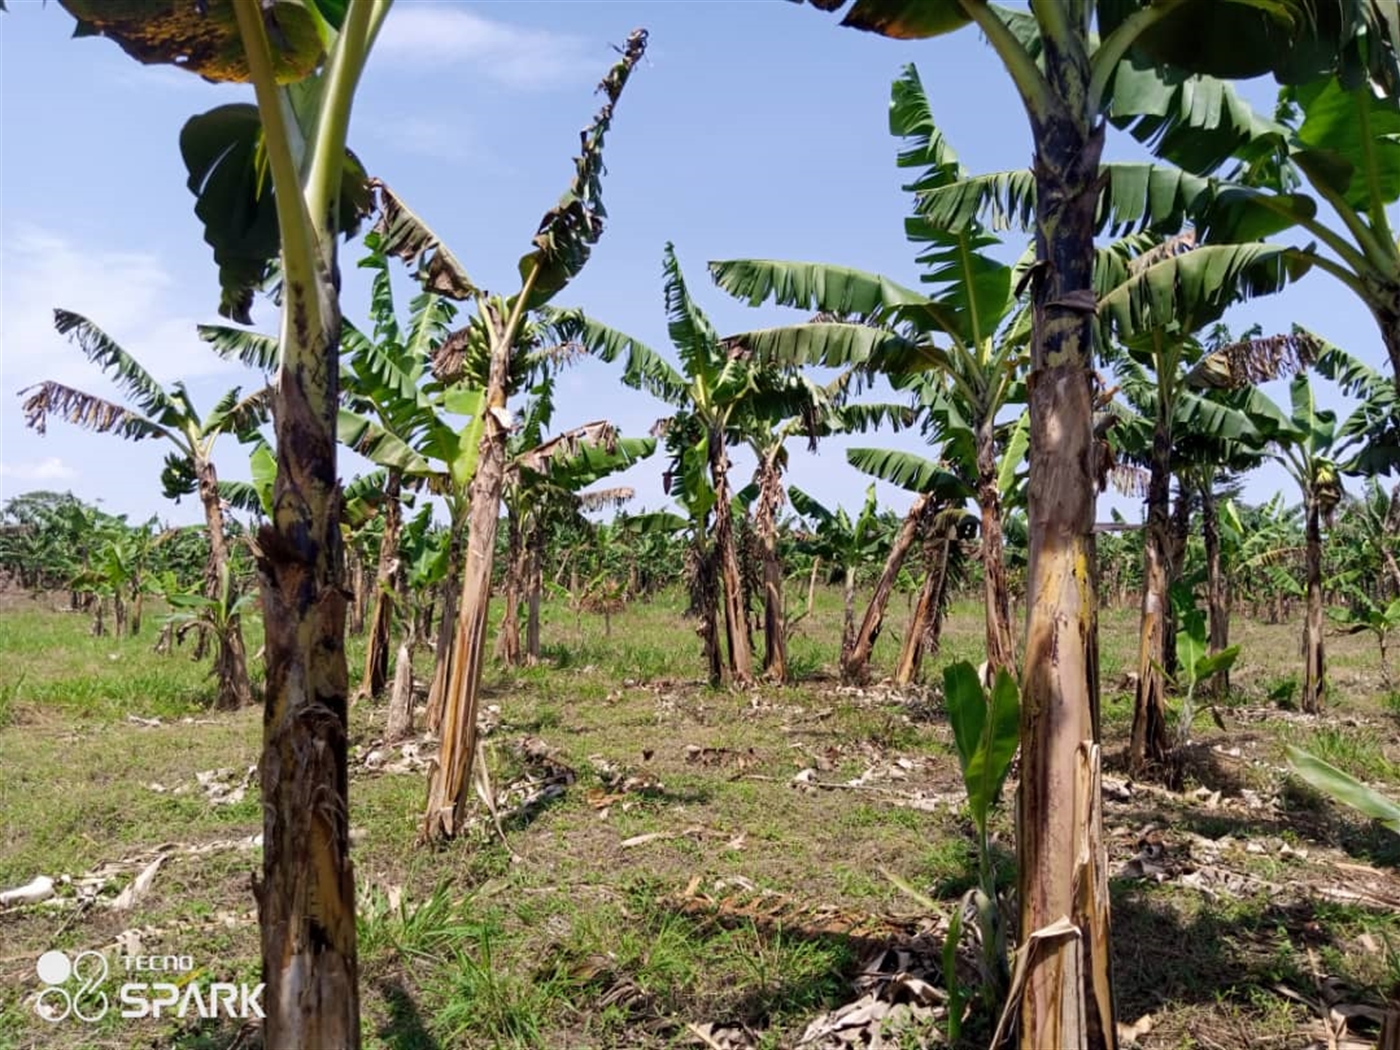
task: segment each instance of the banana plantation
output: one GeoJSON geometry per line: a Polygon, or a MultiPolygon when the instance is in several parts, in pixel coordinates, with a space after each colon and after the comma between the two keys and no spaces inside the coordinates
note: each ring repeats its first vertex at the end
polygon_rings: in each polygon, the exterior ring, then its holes
{"type": "MultiPolygon", "coordinates": [[[[65,352],[8,397],[30,447],[75,432],[90,446],[160,448],[146,516],[112,513],[76,482],[5,494],[0,519],[0,1047],[324,1048],[573,1047],[1265,1047],[1400,1050],[1400,240],[1400,10],[1373,0],[798,0],[773,15],[854,42],[887,82],[888,169],[876,192],[900,203],[870,242],[891,275],[806,251],[797,232],[748,231],[728,256],[683,264],[686,200],[655,236],[652,283],[589,303],[596,271],[635,194],[671,194],[608,173],[607,148],[668,118],[643,97],[682,42],[640,28],[587,56],[595,97],[577,97],[543,195],[506,260],[492,260],[425,204],[412,156],[358,154],[354,103],[386,88],[374,74],[429,6],[378,0],[62,0],[42,17],[73,22],[72,63],[113,48],[222,102],[188,117],[164,159],[188,178],[159,199],[203,232],[208,300],[181,334],[230,381],[210,398],[57,287],[43,307],[65,352]],[[953,118],[978,100],[939,93],[919,50],[951,35],[1025,113],[1003,122],[1029,166],[975,171],[956,152],[953,118]],[[1360,342],[1292,321],[1295,305],[1319,289],[1369,320],[1360,342]]],[[[732,164],[721,117],[693,163],[732,164]]],[[[479,18],[463,53],[508,32],[479,18]]]]}

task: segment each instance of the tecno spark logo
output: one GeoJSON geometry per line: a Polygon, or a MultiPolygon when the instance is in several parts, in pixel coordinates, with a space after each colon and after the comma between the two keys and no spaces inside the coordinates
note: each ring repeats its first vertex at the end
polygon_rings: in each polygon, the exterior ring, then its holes
{"type": "MultiPolygon", "coordinates": [[[[261,1002],[264,984],[251,986],[225,982],[199,983],[192,956],[132,956],[122,958],[126,975],[163,979],[125,981],[116,989],[122,1018],[175,1016],[180,1017],[256,1019],[264,1018],[261,1002]]],[[[105,954],[86,950],[71,957],[59,950],[49,950],[39,957],[35,970],[44,987],[35,998],[35,1011],[46,1020],[59,1023],[70,1016],[86,1022],[95,1022],[107,1014],[111,1002],[103,989],[110,971],[105,954]]]]}
{"type": "Polygon", "coordinates": [[[41,1017],[54,1022],[62,1021],[71,1015],[85,1021],[98,1021],[106,1012],[109,1006],[106,994],[98,990],[109,974],[105,955],[94,951],[79,952],[72,960],[63,951],[49,950],[39,957],[36,967],[38,977],[46,987],[38,994],[35,1004],[36,1011],[41,1017]],[[67,986],[74,977],[77,981],[76,991],[70,992],[67,986]]]}

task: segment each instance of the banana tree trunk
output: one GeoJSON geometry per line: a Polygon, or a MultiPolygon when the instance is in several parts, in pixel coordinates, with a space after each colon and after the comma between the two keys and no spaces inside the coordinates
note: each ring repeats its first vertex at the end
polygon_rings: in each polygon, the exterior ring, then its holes
{"type": "Polygon", "coordinates": [[[446,686],[439,758],[431,773],[427,806],[419,837],[425,844],[455,837],[469,793],[471,768],[477,744],[477,708],[484,661],[484,646],[489,608],[492,569],[507,454],[508,429],[500,417],[506,415],[508,366],[513,342],[511,325],[503,327],[499,318],[492,319],[493,341],[477,467],[471,484],[468,542],[460,606],[453,645],[454,653],[446,686]]]}
{"type": "Polygon", "coordinates": [[[215,675],[219,684],[216,707],[226,710],[238,710],[253,704],[254,698],[246,667],[246,651],[239,617],[234,616],[217,639],[218,649],[215,664],[215,675]]]}
{"type": "MultiPolygon", "coordinates": [[[[221,499],[218,490],[218,481],[214,463],[210,460],[197,456],[194,461],[199,497],[205,515],[209,546],[203,577],[203,594],[210,598],[219,598],[221,568],[228,562],[229,554],[225,535],[221,499]]],[[[196,659],[202,658],[206,642],[202,633],[196,643],[196,659]]]]}
{"type": "Polygon", "coordinates": [[[525,586],[525,578],[528,568],[519,518],[517,514],[509,514],[508,523],[507,558],[503,583],[504,610],[496,641],[495,658],[510,667],[520,666],[523,661],[519,611],[525,586]]]}
{"type": "Polygon", "coordinates": [[[1387,302],[1373,304],[1372,313],[1377,322],[1392,369],[1392,377],[1400,381],[1400,285],[1379,289],[1376,294],[1377,298],[1384,298],[1387,302]]]}
{"type": "Polygon", "coordinates": [[[313,278],[286,277],[282,365],[273,414],[277,452],[272,521],[259,532],[257,564],[261,580],[267,676],[261,778],[264,825],[263,881],[258,889],[265,998],[265,1044],[280,1047],[356,1047],[360,1040],[354,882],[350,855],[347,750],[348,671],[345,652],[346,605],[336,438],[340,316],[329,276],[323,269],[313,278]],[[320,333],[308,331],[307,316],[323,319],[320,333]]]}
{"type": "Polygon", "coordinates": [[[536,528],[533,533],[528,548],[527,593],[526,661],[532,666],[538,663],[541,657],[541,608],[543,581],[544,530],[536,528]]]}
{"type": "Polygon", "coordinates": [[[460,522],[454,518],[451,527],[447,572],[441,584],[441,599],[442,611],[434,647],[434,674],[430,689],[426,715],[427,727],[430,733],[439,734],[445,708],[447,683],[458,654],[453,645],[457,623],[457,614],[463,566],[460,522]]]}
{"type": "Polygon", "coordinates": [[[843,571],[843,623],[840,652],[840,664],[846,664],[855,641],[855,601],[856,573],[853,565],[846,565],[843,571]]]}
{"type": "Polygon", "coordinates": [[[759,473],[760,492],[756,510],[755,523],[763,565],[764,605],[764,673],[773,680],[781,684],[788,680],[786,633],[783,587],[783,569],[778,547],[777,515],[784,497],[780,473],[775,463],[765,460],[759,473]]]}
{"type": "Polygon", "coordinates": [[[411,736],[413,732],[413,673],[412,660],[417,638],[413,623],[410,618],[406,625],[406,630],[397,651],[394,677],[388,703],[385,743],[393,743],[411,736]]]}
{"type": "Polygon", "coordinates": [[[1094,378],[1092,357],[1094,228],[1104,130],[1089,106],[1088,4],[1063,9],[1056,32],[1044,34],[1044,73],[1055,104],[1029,109],[1035,142],[1037,272],[1032,279],[1033,332],[1028,390],[1031,429],[1028,510],[1027,634],[1021,688],[1021,785],[1018,798],[1018,893],[1021,943],[1029,953],[1020,1012],[1020,1046],[1026,1050],[1053,1047],[1111,1048],[1117,1043],[1113,1014],[1106,859],[1099,801],[1100,761],[1095,553],[1096,451],[1093,432],[1094,378]]]}
{"type": "Polygon", "coordinates": [[[719,635],[720,602],[719,595],[720,584],[714,545],[704,546],[703,528],[697,531],[696,546],[692,548],[694,570],[690,596],[690,606],[697,616],[696,632],[701,639],[707,670],[707,680],[712,687],[723,684],[725,670],[719,635]]]}
{"type": "Polygon", "coordinates": [[[1306,501],[1306,576],[1307,582],[1306,615],[1303,639],[1303,652],[1305,664],[1305,676],[1302,700],[1303,711],[1320,714],[1324,706],[1326,690],[1324,654],[1324,611],[1322,569],[1321,510],[1318,500],[1310,495],[1306,501]]]}
{"type": "Polygon", "coordinates": [[[906,687],[918,678],[924,653],[937,654],[942,624],[942,613],[949,561],[954,535],[953,526],[946,526],[931,540],[932,556],[906,632],[894,678],[897,685],[906,687]]]}
{"type": "Polygon", "coordinates": [[[106,599],[99,595],[96,599],[94,617],[90,630],[90,634],[95,637],[104,637],[107,632],[105,620],[106,599]]]}
{"type": "MultiPolygon", "coordinates": [[[[1230,582],[1223,569],[1217,500],[1212,485],[1212,478],[1206,476],[1200,486],[1202,509],[1203,536],[1206,564],[1208,621],[1209,625],[1209,652],[1213,655],[1229,647],[1231,591],[1230,582]]],[[[1216,697],[1224,697],[1229,691],[1228,669],[1215,676],[1212,688],[1216,697]]]]}
{"type": "Polygon", "coordinates": [[[814,609],[816,587],[821,566],[821,556],[814,556],[809,577],[805,612],[803,616],[810,616],[814,609]]]}
{"type": "Polygon", "coordinates": [[[927,511],[934,505],[929,495],[919,495],[911,506],[892,545],[886,561],[849,652],[843,651],[841,666],[841,681],[846,684],[863,684],[869,678],[869,662],[882,627],[886,609],[906,556],[926,524],[927,511]]]}
{"type": "Polygon", "coordinates": [[[112,598],[113,604],[114,636],[120,638],[128,634],[128,620],[127,607],[119,588],[114,591],[112,598]]]}
{"type": "Polygon", "coordinates": [[[979,508],[984,591],[986,651],[989,674],[994,678],[998,671],[1003,669],[1015,674],[1015,653],[1011,624],[1009,585],[1005,563],[1001,497],[998,476],[993,417],[986,417],[978,427],[976,458],[978,472],[977,499],[979,508]]]}
{"type": "Polygon", "coordinates": [[[1147,495],[1147,521],[1144,538],[1143,587],[1142,593],[1136,692],[1129,761],[1131,772],[1139,775],[1149,764],[1164,762],[1171,748],[1166,719],[1166,673],[1165,654],[1169,630],[1170,568],[1173,541],[1170,517],[1170,462],[1172,442],[1171,405],[1165,391],[1159,390],[1147,495]]]}
{"type": "Polygon", "coordinates": [[[394,607],[394,579],[398,569],[398,547],[402,524],[402,510],[400,502],[401,478],[398,471],[389,470],[386,478],[383,507],[384,523],[375,577],[374,600],[369,622],[364,675],[359,692],[368,697],[378,696],[383,690],[387,679],[390,638],[394,607]]]}
{"type": "Polygon", "coordinates": [[[366,573],[362,551],[353,543],[349,552],[349,572],[352,594],[348,627],[350,634],[358,636],[364,633],[366,614],[366,573]]]}
{"type": "Polygon", "coordinates": [[[715,493],[713,554],[717,561],[721,584],[724,625],[730,673],[734,684],[746,684],[754,680],[742,581],[738,563],[728,476],[730,464],[722,431],[710,434],[710,472],[715,493]]]}

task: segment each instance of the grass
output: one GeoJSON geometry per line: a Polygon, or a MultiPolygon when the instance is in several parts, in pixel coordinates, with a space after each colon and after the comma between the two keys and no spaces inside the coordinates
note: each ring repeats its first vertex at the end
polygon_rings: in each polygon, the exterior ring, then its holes
{"type": "Polygon", "coordinates": [[[1307,731],[1295,731],[1288,734],[1290,741],[1300,748],[1361,780],[1371,782],[1395,781],[1400,778],[1400,767],[1387,756],[1387,736],[1381,728],[1370,726],[1352,727],[1324,725],[1307,731]]]}
{"type": "MultiPolygon", "coordinates": [[[[425,791],[422,776],[371,773],[353,759],[351,797],[365,1046],[403,1050],[473,1047],[664,1047],[694,1045],[690,1024],[743,1026],[757,1047],[792,1046],[813,1016],[852,999],[851,980],[873,945],[849,931],[908,921],[917,908],[884,871],[951,908],[975,879],[975,860],[950,733],[935,689],[906,699],[881,689],[834,690],[840,595],[825,591],[790,643],[790,659],[806,678],[790,688],[708,689],[681,596],[668,593],[614,615],[611,638],[600,621],[553,604],[545,607],[546,666],[488,670],[486,703],[499,705],[501,724],[487,737],[493,778],[502,788],[530,772],[510,743],[540,736],[578,775],[560,799],[507,825],[508,849],[485,822],[442,850],[414,846],[425,791]],[[805,767],[833,786],[806,790],[791,781],[805,767]],[[913,797],[941,799],[931,810],[893,803],[913,797]]],[[[204,853],[173,852],[132,914],[31,908],[0,912],[0,1048],[149,1046],[223,1050],[239,1037],[236,1024],[108,1019],[90,1029],[46,1027],[29,1008],[34,958],[45,949],[97,947],[138,926],[154,951],[191,953],[213,979],[254,979],[259,946],[248,885],[261,853],[227,846],[261,830],[257,798],[212,807],[197,786],[196,773],[256,763],[261,729],[258,711],[211,715],[207,667],[150,652],[156,629],[137,639],[90,638],[86,619],[22,600],[0,615],[0,660],[14,672],[0,690],[0,887],[88,871],[160,847],[219,846],[204,853]]],[[[1372,1002],[1395,980],[1400,923],[1391,911],[1327,902],[1308,887],[1338,882],[1336,863],[1394,864],[1394,837],[1365,826],[1320,798],[1303,799],[1280,770],[1282,745],[1292,742],[1392,791],[1400,781],[1397,723],[1379,690],[1375,647],[1338,637],[1330,649],[1335,710],[1321,720],[1275,718],[1269,696],[1293,671],[1297,626],[1243,623],[1225,733],[1203,719],[1190,780],[1233,799],[1245,787],[1281,804],[1259,811],[1208,809],[1188,798],[1147,795],[1105,805],[1112,869],[1134,855],[1138,831],[1151,822],[1181,851],[1194,835],[1288,843],[1308,857],[1235,849],[1219,862],[1288,887],[1287,893],[1210,897],[1176,883],[1113,882],[1117,995],[1123,1021],[1150,1012],[1159,1020],[1148,1047],[1298,1041],[1307,1011],[1273,990],[1280,983],[1310,992],[1312,958],[1372,1002]]],[[[1135,611],[1111,608],[1100,619],[1106,751],[1113,766],[1130,724],[1135,611]]],[[[958,601],[925,678],[936,684],[948,659],[980,659],[980,607],[958,601]]],[[[994,820],[999,885],[1009,892],[1015,880],[1011,789],[994,820]]],[[[352,709],[351,744],[361,757],[377,745],[385,710],[364,702],[352,709]]],[[[890,673],[908,610],[897,597],[876,654],[875,677],[890,673]]],[[[135,875],[130,865],[109,881],[108,898],[135,875]]],[[[977,1016],[966,1030],[988,1036],[992,1019],[977,1016]]],[[[350,639],[350,666],[360,662],[362,641],[350,639]]]]}

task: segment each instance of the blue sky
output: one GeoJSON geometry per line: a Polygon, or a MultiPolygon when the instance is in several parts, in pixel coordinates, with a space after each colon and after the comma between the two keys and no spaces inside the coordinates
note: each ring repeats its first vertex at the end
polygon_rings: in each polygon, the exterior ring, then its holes
{"type": "MultiPolygon", "coordinates": [[[[971,29],[934,41],[901,43],[841,29],[831,17],[778,0],[457,3],[446,0],[398,0],[371,60],[354,110],[350,143],[368,166],[432,224],[480,284],[507,292],[540,217],[568,183],[579,132],[599,104],[591,91],[632,27],[647,27],[651,46],[621,100],[606,149],[608,226],[587,269],[556,301],[575,306],[666,351],[660,268],[663,243],[673,240],[693,293],[723,331],[740,331],[797,315],[744,308],[710,285],[706,260],[749,256],[820,260],[876,270],[913,286],[919,275],[901,225],[908,208],[886,123],[890,83],[905,62],[917,63],[939,122],[971,171],[1026,165],[1032,151],[1025,118],[994,55],[971,29]]],[[[68,489],[112,512],[184,523],[201,520],[193,498],[176,506],[161,498],[158,477],[165,450],[153,441],[134,445],[53,422],[44,438],[24,429],[16,391],[46,377],[110,395],[102,375],[51,328],[54,306],[85,313],[164,380],[184,379],[202,408],[230,386],[258,382],[258,376],[219,361],[193,334],[197,321],[216,321],[217,275],[194,214],[176,139],[188,116],[252,94],[243,86],[211,85],[171,67],[140,67],[105,39],[70,39],[72,20],[57,4],[12,0],[0,21],[0,500],[36,488],[68,489]]],[[[1315,273],[1279,297],[1245,305],[1227,319],[1237,329],[1259,320],[1271,332],[1297,321],[1380,367],[1383,355],[1373,322],[1355,299],[1327,276],[1315,273]]],[[[620,385],[616,368],[589,361],[562,377],[556,422],[561,428],[606,416],[631,435],[645,433],[664,406],[620,385]]],[[[825,502],[857,503],[868,480],[846,464],[838,441],[811,455],[794,441],[789,479],[825,502]]],[[[342,248],[346,317],[364,321],[366,293],[354,242],[342,248]]],[[[659,459],[628,472],[640,506],[662,506],[659,459]]],[[[230,441],[216,459],[224,477],[246,477],[244,453],[230,441]]],[[[1286,481],[1276,470],[1253,479],[1247,495],[1261,500],[1286,481]]],[[[852,442],[923,448],[918,437],[879,434],[852,442]]],[[[1126,136],[1110,133],[1110,155],[1137,156],[1126,136]]],[[[1251,84],[1246,92],[1261,108],[1271,104],[1271,85],[1251,84]]],[[[1099,517],[1114,505],[1136,520],[1135,502],[1105,496],[1099,517]]],[[[254,320],[275,331],[274,310],[260,304],[254,320]]],[[[909,498],[881,484],[882,499],[902,508],[909,498]]],[[[360,469],[347,455],[341,475],[360,469]]]]}

